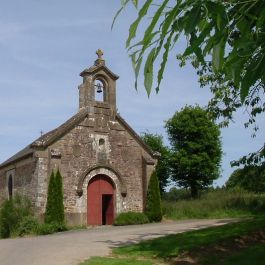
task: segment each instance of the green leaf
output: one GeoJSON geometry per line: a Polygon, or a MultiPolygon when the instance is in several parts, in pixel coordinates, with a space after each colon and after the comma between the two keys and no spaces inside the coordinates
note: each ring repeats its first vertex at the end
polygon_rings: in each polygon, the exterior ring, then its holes
{"type": "MultiPolygon", "coordinates": [[[[141,58],[145,51],[148,47],[152,46],[152,41],[154,37],[154,36],[158,34],[158,31],[154,32],[153,31],[153,30],[165,7],[169,0],[166,0],[159,8],[155,14],[150,24],[146,30],[144,34],[144,36],[142,40],[142,48],[138,58],[141,58]]],[[[155,54],[153,59],[155,60],[156,56],[157,58],[157,53],[155,54]]]]}
{"type": "Polygon", "coordinates": [[[249,91],[252,85],[253,85],[257,82],[260,77],[261,79],[262,72],[264,67],[265,57],[265,56],[264,56],[260,54],[255,58],[253,58],[247,67],[245,71],[245,74],[241,82],[241,86],[240,91],[241,102],[244,103],[245,100],[249,93],[249,91]]]}
{"type": "Polygon", "coordinates": [[[130,45],[131,40],[136,36],[136,32],[139,24],[142,19],[146,14],[153,0],[147,0],[140,10],[138,14],[138,16],[136,20],[131,24],[129,31],[129,35],[126,42],[126,47],[129,47],[130,45]]]}
{"type": "Polygon", "coordinates": [[[184,16],[184,26],[185,34],[187,35],[194,31],[195,31],[195,27],[199,24],[201,11],[201,6],[197,5],[195,5],[192,9],[191,11],[187,11],[184,16]]]}
{"type": "MultiPolygon", "coordinates": [[[[179,1],[175,7],[169,12],[167,14],[163,24],[162,25],[161,35],[161,39],[162,41],[168,32],[168,28],[169,30],[170,26],[172,23],[177,17],[181,11],[180,6],[181,1],[179,1]]],[[[182,29],[181,28],[177,28],[175,27],[179,24],[178,23],[174,23],[174,27],[172,27],[172,30],[178,31],[182,31],[182,29]]]]}
{"type": "Polygon", "coordinates": [[[153,66],[154,56],[156,49],[157,48],[153,48],[149,54],[146,60],[145,66],[144,69],[144,82],[145,88],[147,92],[147,93],[149,97],[151,92],[153,80],[153,66]]]}
{"type": "Polygon", "coordinates": [[[158,9],[154,15],[152,20],[150,24],[147,28],[144,34],[143,41],[144,46],[143,48],[149,44],[152,39],[150,36],[152,35],[152,32],[158,21],[161,16],[162,13],[165,7],[169,1],[170,0],[165,0],[161,6],[158,9]]]}
{"type": "Polygon", "coordinates": [[[122,7],[117,11],[112,22],[111,29],[112,30],[114,26],[115,22],[117,18],[121,12],[123,10],[130,0],[122,0],[121,3],[122,7]]]}
{"type": "Polygon", "coordinates": [[[265,7],[262,7],[264,8],[260,11],[260,15],[258,16],[257,27],[261,27],[264,26],[265,22],[265,7]]]}
{"type": "Polygon", "coordinates": [[[217,44],[213,46],[213,51],[212,60],[213,70],[216,72],[220,71],[222,69],[224,61],[224,57],[225,45],[224,39],[221,39],[217,44]]]}
{"type": "Polygon", "coordinates": [[[191,54],[196,51],[205,40],[206,36],[209,35],[210,31],[212,30],[213,24],[211,23],[209,23],[204,29],[198,37],[196,38],[195,34],[194,34],[192,39],[191,40],[190,46],[187,47],[183,54],[183,56],[187,56],[191,54]]]}
{"type": "Polygon", "coordinates": [[[135,77],[135,89],[137,90],[138,79],[139,71],[141,67],[142,61],[142,56],[136,63],[136,58],[135,60],[136,53],[135,53],[131,55],[131,58],[134,71],[135,77]]]}
{"type": "Polygon", "coordinates": [[[158,84],[156,88],[156,92],[160,91],[159,90],[159,88],[162,78],[163,80],[163,75],[165,68],[168,57],[170,45],[171,44],[171,40],[174,34],[174,30],[173,32],[172,30],[164,46],[164,51],[165,49],[163,56],[159,71],[158,72],[157,79],[158,77],[158,84]]]}

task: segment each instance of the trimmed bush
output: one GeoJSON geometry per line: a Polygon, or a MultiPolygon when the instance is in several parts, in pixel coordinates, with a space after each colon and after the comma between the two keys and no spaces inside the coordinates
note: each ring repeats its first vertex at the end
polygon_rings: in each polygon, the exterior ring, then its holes
{"type": "Polygon", "coordinates": [[[150,222],[160,222],[162,218],[162,214],[161,199],[160,194],[159,185],[157,177],[155,170],[151,175],[148,187],[147,197],[147,201],[146,206],[145,213],[147,216],[150,222]]]}
{"type": "Polygon", "coordinates": [[[52,172],[49,183],[48,190],[47,201],[45,215],[45,224],[56,224],[64,226],[64,214],[63,195],[62,178],[60,173],[58,169],[56,173],[52,172]]]}
{"type": "Polygon", "coordinates": [[[149,222],[149,221],[147,217],[144,213],[134,212],[125,212],[127,213],[123,213],[119,214],[115,220],[114,225],[119,226],[127,225],[144,224],[149,222]]]}

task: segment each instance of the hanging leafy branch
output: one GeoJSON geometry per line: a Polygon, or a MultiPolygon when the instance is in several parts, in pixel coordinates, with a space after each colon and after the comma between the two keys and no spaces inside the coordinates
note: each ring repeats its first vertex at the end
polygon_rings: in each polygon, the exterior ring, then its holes
{"type": "Polygon", "coordinates": [[[135,71],[136,81],[143,62],[144,66],[145,89],[149,95],[153,87],[153,78],[154,71],[153,66],[155,61],[160,61],[160,67],[156,74],[157,78],[156,91],[159,90],[168,57],[171,49],[175,52],[174,48],[180,36],[185,36],[188,41],[182,56],[194,55],[200,65],[204,65],[208,57],[212,62],[211,67],[214,73],[222,73],[226,80],[232,80],[235,86],[240,92],[241,103],[243,103],[250,91],[251,87],[260,82],[264,84],[265,78],[265,68],[263,67],[265,63],[265,1],[259,0],[224,1],[212,0],[179,0],[175,1],[165,0],[155,5],[155,1],[151,0],[144,1],[140,8],[137,0],[132,1],[126,0],[122,2],[122,7],[118,13],[129,3],[133,2],[134,6],[139,10],[137,19],[130,25],[129,34],[126,44],[131,56],[135,71]],[[149,24],[146,28],[142,38],[137,39],[137,31],[143,21],[151,12],[152,18],[149,24]],[[158,56],[161,54],[162,58],[158,56]]]}
{"type": "MultiPolygon", "coordinates": [[[[136,20],[131,24],[126,46],[131,57],[135,75],[135,85],[136,89],[139,72],[143,71],[145,88],[149,96],[153,89],[159,91],[168,58],[173,52],[182,67],[191,58],[199,76],[201,86],[208,85],[213,93],[213,97],[208,106],[215,118],[224,117],[222,125],[227,126],[235,111],[243,106],[250,117],[244,126],[254,125],[254,134],[257,129],[256,123],[256,116],[265,112],[265,32],[265,0],[233,0],[229,1],[213,0],[170,0],[158,1],[148,0],[141,2],[137,0],[123,0],[121,8],[114,19],[131,2],[139,12],[136,20]],[[179,51],[177,46],[181,37],[186,37],[187,44],[184,51],[179,51]],[[152,16],[147,27],[144,22],[152,16]],[[161,66],[157,69],[153,68],[156,62],[161,66]],[[141,30],[145,28],[143,36],[141,38],[141,30]],[[156,76],[156,82],[153,81],[156,76]]],[[[243,157],[241,161],[257,161],[256,154],[261,160],[264,156],[264,146],[261,151],[243,157]]]]}

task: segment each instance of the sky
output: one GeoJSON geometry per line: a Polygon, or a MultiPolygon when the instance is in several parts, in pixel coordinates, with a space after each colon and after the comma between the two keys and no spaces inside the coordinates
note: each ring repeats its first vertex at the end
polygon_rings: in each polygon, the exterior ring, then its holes
{"type": "MultiPolygon", "coordinates": [[[[29,0],[25,1],[17,0],[10,0],[1,2],[0,17],[0,164],[39,137],[42,132],[48,132],[63,123],[78,111],[78,85],[83,82],[79,75],[82,70],[93,65],[96,58],[95,52],[99,48],[103,50],[107,67],[120,77],[117,81],[117,103],[118,111],[138,134],[147,131],[162,134],[166,139],[165,122],[184,106],[198,104],[204,107],[211,97],[209,89],[199,87],[196,73],[192,67],[188,65],[183,68],[179,67],[173,55],[169,59],[160,90],[158,94],[154,93],[148,98],[143,86],[143,79],[140,75],[138,89],[134,90],[134,74],[125,44],[130,24],[136,17],[136,11],[131,7],[127,8],[118,18],[113,30],[111,30],[112,20],[120,6],[120,1],[114,0],[78,0],[74,1],[66,0],[29,0]]],[[[258,150],[264,143],[265,119],[259,121],[260,129],[256,138],[251,138],[252,131],[245,129],[243,124],[247,117],[244,110],[240,110],[235,115],[234,122],[228,128],[222,129],[223,156],[221,177],[215,181],[215,185],[223,185],[233,170],[230,166],[230,161],[250,152],[258,150]]],[[[185,44],[182,39],[180,46],[185,44]]]]}

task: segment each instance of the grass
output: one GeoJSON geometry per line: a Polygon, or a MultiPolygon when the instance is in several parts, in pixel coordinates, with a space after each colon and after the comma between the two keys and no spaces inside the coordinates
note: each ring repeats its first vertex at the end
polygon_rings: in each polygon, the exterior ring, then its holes
{"type": "Polygon", "coordinates": [[[214,227],[172,235],[146,241],[143,241],[137,244],[128,246],[120,247],[113,250],[114,254],[130,256],[140,256],[166,258],[174,257],[178,256],[181,252],[186,251],[190,251],[197,248],[199,246],[204,246],[211,245],[226,239],[235,237],[247,234],[253,231],[260,229],[265,229],[265,217],[261,218],[257,218],[253,220],[247,220],[237,223],[230,224],[222,226],[214,227]]]}
{"type": "Polygon", "coordinates": [[[241,217],[252,216],[260,213],[265,212],[265,195],[259,195],[248,192],[241,190],[216,190],[218,191],[209,192],[202,195],[201,198],[194,200],[179,200],[176,202],[171,202],[163,201],[163,213],[166,218],[176,220],[182,219],[203,218],[214,218],[241,217]]]}
{"type": "Polygon", "coordinates": [[[247,265],[251,264],[252,265],[264,265],[265,263],[265,243],[261,243],[250,247],[236,254],[234,254],[226,258],[219,262],[215,263],[217,265],[223,265],[234,264],[247,265]]]}
{"type": "MultiPolygon", "coordinates": [[[[81,265],[91,265],[104,264],[108,265],[131,264],[155,264],[160,262],[161,260],[165,262],[169,261],[177,257],[182,253],[195,251],[199,249],[199,247],[211,247],[211,246],[225,241],[229,241],[240,236],[246,235],[252,232],[265,229],[265,216],[261,216],[243,221],[222,226],[214,227],[172,235],[145,241],[143,241],[137,244],[120,247],[113,249],[113,257],[109,258],[92,258],[81,265]],[[142,262],[148,262],[146,263],[140,263],[142,262]]],[[[220,265],[241,264],[239,265],[248,264],[263,264],[258,262],[264,259],[264,244],[263,244],[252,247],[258,251],[252,253],[251,263],[242,263],[240,259],[244,259],[244,255],[248,255],[252,248],[241,251],[237,254],[229,256],[222,263],[218,263],[220,258],[210,254],[205,262],[205,265],[216,264],[220,265]]]]}
{"type": "Polygon", "coordinates": [[[218,256],[213,254],[208,256],[203,259],[202,258],[201,264],[204,265],[213,265],[211,264],[220,265],[251,265],[264,265],[265,263],[265,243],[259,243],[248,247],[238,252],[228,254],[227,256],[223,257],[218,256]]]}
{"type": "Polygon", "coordinates": [[[101,264],[108,265],[152,265],[153,263],[149,260],[142,260],[123,258],[109,258],[97,257],[93,257],[90,259],[80,264],[81,265],[103,265],[101,264]]]}

